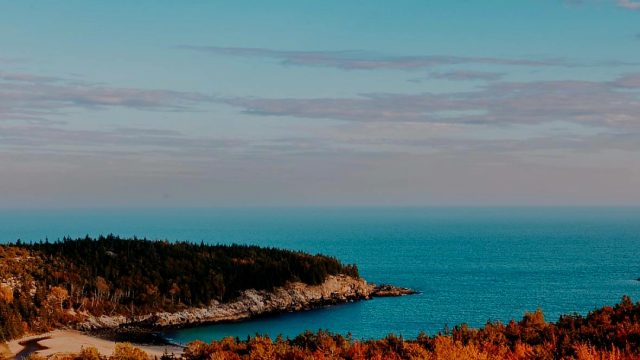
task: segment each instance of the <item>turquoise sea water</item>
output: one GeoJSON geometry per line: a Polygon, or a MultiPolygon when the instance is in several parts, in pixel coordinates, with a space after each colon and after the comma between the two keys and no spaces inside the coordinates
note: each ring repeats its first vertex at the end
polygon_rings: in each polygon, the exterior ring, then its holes
{"type": "Polygon", "coordinates": [[[4,241],[50,239],[111,233],[128,236],[215,243],[243,243],[286,248],[333,255],[346,262],[358,264],[362,276],[372,282],[390,283],[420,290],[421,295],[377,299],[304,312],[265,317],[247,322],[197,327],[167,332],[167,336],[181,343],[196,339],[209,340],[229,336],[245,337],[256,333],[293,336],[307,329],[326,329],[345,334],[350,331],[356,339],[382,337],[391,332],[414,338],[421,330],[431,333],[459,323],[480,326],[490,319],[503,321],[521,317],[524,311],[542,308],[548,320],[556,320],[561,313],[584,313],[596,307],[617,302],[625,293],[640,301],[640,223],[640,208],[369,208],[307,209],[67,210],[63,211],[41,210],[0,211],[0,238],[4,241]]]}

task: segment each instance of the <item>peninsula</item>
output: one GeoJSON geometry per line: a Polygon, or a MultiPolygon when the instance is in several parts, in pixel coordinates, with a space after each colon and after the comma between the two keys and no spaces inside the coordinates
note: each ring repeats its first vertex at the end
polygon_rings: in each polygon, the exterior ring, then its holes
{"type": "Polygon", "coordinates": [[[154,330],[161,327],[173,327],[225,321],[238,321],[265,314],[300,310],[380,296],[396,296],[412,294],[413,290],[386,285],[376,286],[361,278],[355,265],[346,265],[331,257],[278,249],[239,245],[214,245],[122,238],[111,235],[97,238],[65,239],[54,242],[18,243],[0,246],[0,343],[32,333],[43,333],[53,329],[70,328],[86,331],[117,331],[128,329],[154,330]]]}

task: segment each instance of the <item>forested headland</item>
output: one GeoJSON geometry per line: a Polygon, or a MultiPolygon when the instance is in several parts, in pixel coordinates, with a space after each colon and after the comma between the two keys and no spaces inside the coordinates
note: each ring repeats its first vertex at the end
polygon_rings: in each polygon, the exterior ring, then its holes
{"type": "Polygon", "coordinates": [[[111,235],[97,238],[65,239],[53,242],[19,243],[0,245],[0,342],[21,336],[27,332],[39,332],[78,321],[88,314],[96,316],[117,314],[131,316],[158,311],[176,311],[188,307],[205,306],[213,300],[226,303],[247,289],[269,290],[290,282],[300,282],[312,285],[320,284],[330,275],[344,274],[355,278],[359,277],[356,265],[345,265],[331,257],[278,249],[239,245],[211,245],[182,242],[152,241],[144,239],[125,239],[111,235]]]}

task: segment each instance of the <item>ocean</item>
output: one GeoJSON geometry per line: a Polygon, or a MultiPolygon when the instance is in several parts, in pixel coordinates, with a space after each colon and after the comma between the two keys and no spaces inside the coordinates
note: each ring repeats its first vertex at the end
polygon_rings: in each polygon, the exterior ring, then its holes
{"type": "Polygon", "coordinates": [[[174,341],[184,343],[197,339],[208,341],[228,336],[246,337],[257,333],[292,337],[306,330],[326,329],[343,334],[351,333],[354,338],[381,338],[392,332],[410,339],[423,331],[431,334],[462,323],[481,327],[486,321],[520,319],[524,312],[542,308],[548,321],[556,321],[561,313],[585,313],[597,307],[618,302],[625,293],[640,301],[640,208],[587,208],[564,207],[560,208],[261,208],[239,209],[187,209],[31,210],[0,210],[0,241],[32,241],[113,233],[124,236],[212,243],[240,243],[291,249],[334,256],[347,263],[357,263],[362,276],[371,282],[392,284],[420,290],[421,294],[396,298],[380,298],[297,313],[268,316],[245,322],[194,327],[169,331],[164,335],[174,341]]]}

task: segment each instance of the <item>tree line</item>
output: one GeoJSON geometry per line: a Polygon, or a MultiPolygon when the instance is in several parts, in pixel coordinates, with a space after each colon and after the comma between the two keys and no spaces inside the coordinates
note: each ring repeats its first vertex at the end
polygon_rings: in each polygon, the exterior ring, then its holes
{"type": "Polygon", "coordinates": [[[247,289],[272,289],[291,281],[300,281],[312,285],[321,284],[329,275],[344,274],[359,277],[356,265],[345,265],[332,257],[278,249],[244,245],[213,245],[184,242],[153,241],[135,238],[127,239],[112,235],[95,238],[65,239],[53,242],[17,243],[0,246],[0,341],[14,338],[29,330],[42,330],[76,321],[84,314],[102,315],[109,314],[137,315],[157,311],[174,311],[184,307],[208,305],[213,300],[223,302],[231,300],[247,289]]]}

